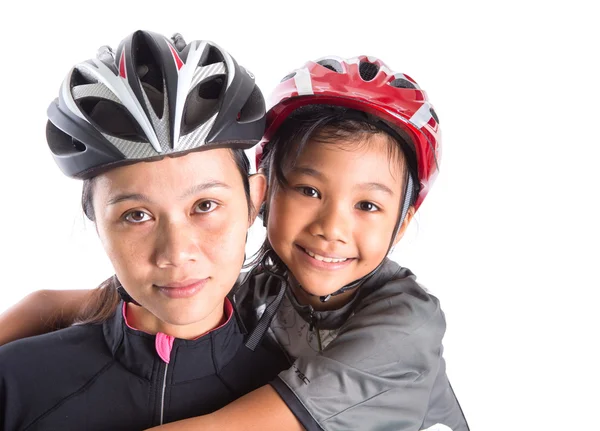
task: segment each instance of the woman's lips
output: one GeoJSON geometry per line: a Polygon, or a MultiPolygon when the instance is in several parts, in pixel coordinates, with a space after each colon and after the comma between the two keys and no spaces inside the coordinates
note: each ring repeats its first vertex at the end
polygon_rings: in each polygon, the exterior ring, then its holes
{"type": "Polygon", "coordinates": [[[189,298],[197,293],[202,290],[209,278],[202,279],[192,279],[181,282],[174,282],[163,286],[155,285],[163,294],[170,298],[189,298]]]}

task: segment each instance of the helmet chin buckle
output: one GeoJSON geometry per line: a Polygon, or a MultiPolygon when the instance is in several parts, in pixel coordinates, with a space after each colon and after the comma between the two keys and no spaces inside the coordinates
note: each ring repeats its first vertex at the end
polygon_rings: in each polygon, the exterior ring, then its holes
{"type": "Polygon", "coordinates": [[[325,303],[326,302],[331,298],[332,294],[329,294],[324,296],[320,296],[320,298],[319,298],[322,303],[325,303]]]}
{"type": "Polygon", "coordinates": [[[142,306],[130,296],[123,287],[119,280],[118,280],[115,275],[116,287],[117,291],[119,294],[122,300],[127,303],[131,303],[138,306],[142,306]]]}

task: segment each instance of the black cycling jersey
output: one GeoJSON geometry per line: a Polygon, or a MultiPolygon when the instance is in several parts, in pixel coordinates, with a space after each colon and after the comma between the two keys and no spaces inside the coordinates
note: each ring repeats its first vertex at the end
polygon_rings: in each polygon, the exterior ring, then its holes
{"type": "Polygon", "coordinates": [[[163,334],[151,335],[131,328],[127,325],[124,315],[125,306],[120,306],[111,319],[101,324],[80,325],[43,335],[19,340],[0,347],[0,430],[139,430],[165,423],[213,412],[248,392],[265,384],[289,365],[278,350],[271,349],[267,340],[253,352],[244,346],[244,336],[228,302],[229,319],[223,325],[195,340],[174,339],[163,334]]]}

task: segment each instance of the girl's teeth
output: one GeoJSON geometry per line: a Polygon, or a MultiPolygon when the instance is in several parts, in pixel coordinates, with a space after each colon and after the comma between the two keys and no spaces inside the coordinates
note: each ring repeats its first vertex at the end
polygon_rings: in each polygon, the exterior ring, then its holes
{"type": "Polygon", "coordinates": [[[323,257],[308,250],[305,250],[309,255],[317,260],[326,262],[327,263],[336,263],[343,262],[347,260],[347,258],[343,258],[339,259],[323,257]]]}

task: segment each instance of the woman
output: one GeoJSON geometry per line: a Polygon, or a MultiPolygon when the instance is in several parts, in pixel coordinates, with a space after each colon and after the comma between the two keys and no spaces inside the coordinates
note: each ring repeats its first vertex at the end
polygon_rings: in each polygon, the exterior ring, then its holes
{"type": "Polygon", "coordinates": [[[124,39],[114,54],[110,48],[101,49],[97,58],[75,65],[62,84],[59,96],[48,108],[47,142],[58,165],[67,176],[84,179],[82,202],[85,214],[92,220],[116,274],[101,286],[88,304],[80,324],[64,330],[11,343],[0,348],[0,428],[4,430],[25,429],[140,429],[214,411],[268,381],[289,364],[278,354],[264,346],[252,351],[244,346],[244,336],[226,296],[235,283],[243,262],[246,235],[265,193],[265,179],[259,175],[248,178],[248,161],[243,151],[258,142],[264,129],[264,100],[253,78],[226,52],[211,42],[195,41],[186,45],[179,36],[170,40],[158,34],[138,31],[124,39]]]}

